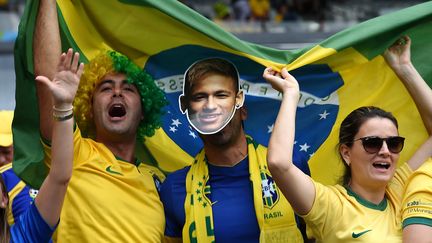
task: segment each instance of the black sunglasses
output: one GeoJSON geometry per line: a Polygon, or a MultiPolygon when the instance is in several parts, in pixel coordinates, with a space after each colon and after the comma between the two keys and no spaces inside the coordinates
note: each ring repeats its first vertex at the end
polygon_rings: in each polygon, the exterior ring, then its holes
{"type": "Polygon", "coordinates": [[[404,142],[405,138],[403,137],[398,136],[394,136],[386,138],[382,138],[375,136],[367,136],[369,137],[364,137],[352,140],[354,141],[353,142],[361,139],[363,147],[366,152],[373,154],[379,152],[382,146],[384,141],[385,141],[390,152],[395,153],[399,153],[403,150],[404,142]]]}

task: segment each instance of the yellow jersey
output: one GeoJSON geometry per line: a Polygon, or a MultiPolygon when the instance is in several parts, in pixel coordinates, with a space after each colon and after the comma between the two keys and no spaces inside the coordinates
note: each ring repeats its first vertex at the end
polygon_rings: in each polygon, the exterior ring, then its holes
{"type": "Polygon", "coordinates": [[[319,242],[343,243],[352,242],[402,242],[401,207],[402,195],[405,183],[412,172],[408,165],[404,163],[396,172],[386,189],[386,195],[383,201],[377,205],[370,202],[362,198],[350,189],[340,185],[330,186],[325,186],[314,181],[316,194],[314,203],[310,212],[302,217],[305,219],[308,229],[308,233],[319,242]]]}
{"type": "Polygon", "coordinates": [[[403,227],[413,224],[420,224],[430,226],[432,227],[432,158],[429,158],[419,169],[415,171],[411,177],[409,178],[403,200],[402,213],[402,217],[403,227]]]}
{"type": "MultiPolygon", "coordinates": [[[[61,214],[60,222],[53,238],[55,242],[161,242],[163,237],[165,221],[163,207],[156,186],[163,175],[158,169],[141,163],[137,165],[127,162],[115,157],[113,153],[103,144],[81,136],[80,131],[77,126],[74,135],[74,161],[72,177],[69,184],[61,214]]],[[[48,166],[51,160],[50,145],[44,144],[46,162],[48,166]]]]}

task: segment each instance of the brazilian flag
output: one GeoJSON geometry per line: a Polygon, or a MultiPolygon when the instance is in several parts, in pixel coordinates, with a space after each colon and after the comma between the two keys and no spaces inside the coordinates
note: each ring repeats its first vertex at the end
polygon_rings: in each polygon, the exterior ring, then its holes
{"type": "MultiPolygon", "coordinates": [[[[381,54],[402,35],[409,35],[412,40],[412,56],[414,64],[428,84],[432,86],[432,2],[428,2],[370,20],[338,33],[317,45],[295,50],[278,50],[242,41],[224,30],[214,23],[175,0],[112,0],[96,1],[75,0],[71,1],[57,1],[63,49],[71,47],[81,52],[83,61],[87,62],[102,49],[112,49],[125,54],[154,77],[159,87],[164,90],[169,101],[162,126],[153,137],[146,138],[138,152],[146,162],[157,166],[163,171],[168,173],[188,165],[203,145],[197,133],[190,126],[178,106],[178,97],[182,90],[183,74],[189,65],[202,58],[217,57],[228,59],[236,65],[240,73],[242,87],[246,94],[246,106],[249,114],[244,129],[258,142],[267,146],[280,103],[281,94],[272,89],[261,76],[266,65],[279,69],[286,66],[299,82],[301,91],[301,99],[298,106],[293,162],[300,168],[318,181],[327,184],[334,184],[341,174],[343,168],[336,149],[338,129],[343,118],[356,107],[374,105],[393,112],[400,122],[400,134],[408,139],[399,162],[404,163],[426,138],[427,134],[415,105],[401,82],[386,64],[381,54]]],[[[32,41],[38,1],[26,1],[26,9],[21,21],[15,48],[16,86],[16,108],[13,126],[15,146],[14,170],[30,185],[38,187],[46,174],[40,141],[38,113],[33,67],[32,41]]]]}

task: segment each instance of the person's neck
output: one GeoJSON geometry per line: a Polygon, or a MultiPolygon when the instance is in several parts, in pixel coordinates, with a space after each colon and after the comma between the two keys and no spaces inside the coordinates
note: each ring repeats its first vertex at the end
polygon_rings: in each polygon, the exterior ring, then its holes
{"type": "Polygon", "coordinates": [[[135,150],[136,142],[135,138],[132,139],[115,141],[104,139],[97,139],[96,141],[104,144],[116,157],[128,162],[135,164],[135,150]]]}
{"type": "Polygon", "coordinates": [[[383,198],[384,200],[385,194],[386,186],[382,186],[368,187],[360,185],[355,183],[351,183],[349,186],[353,192],[354,192],[362,198],[368,201],[377,205],[382,202],[383,198]]]}
{"type": "Polygon", "coordinates": [[[230,167],[234,166],[240,162],[247,157],[248,152],[247,147],[247,143],[246,138],[244,134],[238,138],[234,143],[229,144],[225,146],[220,146],[209,143],[204,143],[204,148],[207,159],[209,163],[213,165],[220,166],[230,167]]]}

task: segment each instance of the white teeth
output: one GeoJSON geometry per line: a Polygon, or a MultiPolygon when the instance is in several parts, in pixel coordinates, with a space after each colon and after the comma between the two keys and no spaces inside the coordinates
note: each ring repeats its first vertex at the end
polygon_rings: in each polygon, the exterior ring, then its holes
{"type": "Polygon", "coordinates": [[[382,168],[389,169],[391,166],[392,165],[388,162],[376,162],[372,164],[374,165],[373,166],[377,168],[382,168]]]}
{"type": "Polygon", "coordinates": [[[388,165],[391,163],[385,162],[376,162],[373,164],[382,165],[388,165]]]}

